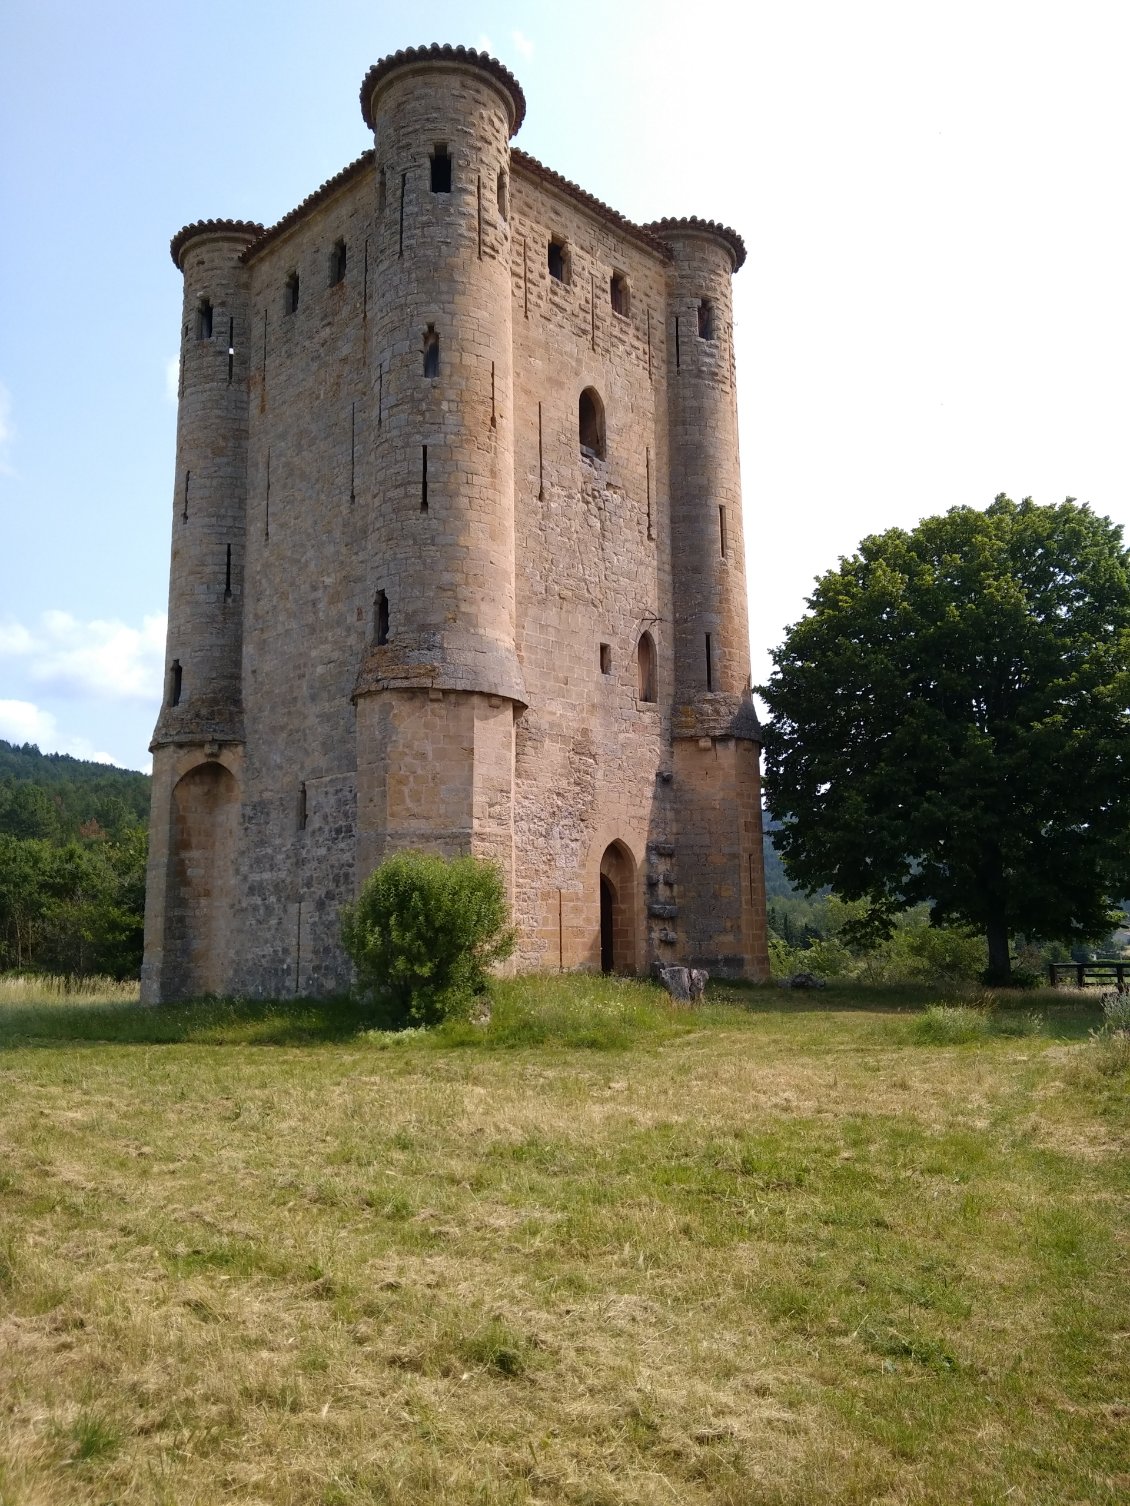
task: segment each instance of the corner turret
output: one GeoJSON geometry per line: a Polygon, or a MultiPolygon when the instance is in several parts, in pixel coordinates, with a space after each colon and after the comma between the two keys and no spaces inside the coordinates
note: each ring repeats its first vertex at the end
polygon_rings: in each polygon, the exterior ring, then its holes
{"type": "Polygon", "coordinates": [[[675,636],[675,683],[671,721],[680,864],[697,876],[685,889],[679,924],[689,961],[723,975],[761,977],[767,972],[759,757],[760,731],[752,700],[733,341],[731,279],[746,257],[741,236],[714,221],[664,219],[646,227],[672,249],[667,330],[672,580],[675,636]]]}
{"type": "Polygon", "coordinates": [[[172,258],[184,274],[175,486],[166,670],[163,703],[151,745],[154,751],[168,744],[229,743],[242,741],[241,662],[250,325],[249,274],[240,257],[263,226],[238,221],[205,221],[185,227],[171,241],[172,258]]]}

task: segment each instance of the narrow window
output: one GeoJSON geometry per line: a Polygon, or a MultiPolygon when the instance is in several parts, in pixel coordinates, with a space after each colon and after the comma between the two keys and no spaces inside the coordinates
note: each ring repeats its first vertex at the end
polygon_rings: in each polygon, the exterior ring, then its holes
{"type": "Polygon", "coordinates": [[[434,325],[428,324],[424,339],[423,358],[423,373],[426,378],[437,378],[439,371],[439,338],[434,325]]]}
{"type": "Polygon", "coordinates": [[[422,449],[421,493],[420,512],[428,512],[428,448],[425,444],[422,449]]]}
{"type": "Polygon", "coordinates": [[[630,297],[628,280],[624,274],[615,271],[611,274],[610,285],[610,296],[611,306],[614,312],[626,318],[630,313],[630,297]]]}
{"type": "Polygon", "coordinates": [[[213,330],[213,306],[209,300],[201,299],[198,304],[196,315],[196,338],[199,340],[212,338],[213,330]]]}
{"type": "Polygon", "coordinates": [[[340,238],[334,245],[330,253],[329,268],[329,285],[334,286],[343,282],[345,277],[347,258],[346,242],[340,238]]]}
{"type": "Polygon", "coordinates": [[[445,143],[437,143],[434,147],[430,160],[431,166],[431,178],[430,185],[432,193],[450,193],[452,188],[452,158],[445,143]]]}
{"type": "Polygon", "coordinates": [[[676,370],[680,370],[680,322],[677,315],[674,322],[676,366],[676,370]]]}
{"type": "Polygon", "coordinates": [[[600,670],[603,675],[607,676],[611,675],[612,666],[611,653],[611,646],[607,643],[600,643],[599,648],[599,656],[600,670]]]}
{"type": "Polygon", "coordinates": [[[710,299],[703,298],[698,305],[698,331],[700,338],[710,341],[714,340],[715,336],[713,304],[710,299]]]}
{"type": "Polygon", "coordinates": [[[387,192],[387,184],[386,171],[384,167],[379,170],[378,183],[378,214],[383,214],[386,208],[387,192]]]}
{"type": "Polygon", "coordinates": [[[711,636],[709,633],[705,635],[705,657],[706,679],[706,689],[709,691],[713,689],[712,642],[711,636]]]}
{"type": "Polygon", "coordinates": [[[657,658],[655,644],[651,634],[645,631],[640,637],[637,649],[638,679],[638,697],[641,702],[657,702],[657,658]]]}
{"type": "Polygon", "coordinates": [[[497,177],[496,193],[497,197],[497,206],[499,215],[504,222],[509,219],[508,202],[508,180],[505,170],[500,170],[497,177]]]}
{"type": "Polygon", "coordinates": [[[228,383],[231,384],[233,380],[234,368],[234,357],[235,353],[234,342],[234,318],[230,318],[229,323],[228,370],[228,383]]]}
{"type": "Polygon", "coordinates": [[[582,457],[591,460],[605,460],[606,454],[604,406],[598,394],[591,386],[581,393],[579,401],[579,439],[582,457]]]}
{"type": "Polygon", "coordinates": [[[552,279],[568,284],[570,280],[570,259],[567,247],[563,241],[556,239],[550,239],[547,257],[549,273],[552,279]]]}
{"type": "Polygon", "coordinates": [[[299,305],[299,274],[295,271],[289,274],[286,280],[284,298],[284,310],[287,315],[295,313],[299,305]]]}
{"type": "Polygon", "coordinates": [[[168,706],[173,707],[179,704],[181,698],[182,682],[182,667],[179,660],[173,660],[169,673],[168,706]]]}
{"type": "Polygon", "coordinates": [[[226,547],[226,561],[225,584],[224,595],[225,599],[230,599],[232,595],[232,588],[231,584],[232,574],[232,549],[230,543],[226,547]]]}
{"type": "Polygon", "coordinates": [[[404,226],[404,218],[407,175],[406,171],[401,175],[399,220],[399,240],[398,257],[403,257],[404,226]]]}
{"type": "Polygon", "coordinates": [[[720,505],[718,509],[719,521],[720,553],[724,559],[727,553],[726,522],[725,507],[720,505]]]}
{"type": "Polygon", "coordinates": [[[306,783],[302,782],[299,788],[297,816],[297,826],[299,831],[304,831],[307,826],[308,815],[307,792],[306,783]]]}
{"type": "Polygon", "coordinates": [[[384,590],[378,590],[374,604],[374,638],[376,646],[383,646],[388,643],[389,633],[389,609],[387,596],[384,590]]]}

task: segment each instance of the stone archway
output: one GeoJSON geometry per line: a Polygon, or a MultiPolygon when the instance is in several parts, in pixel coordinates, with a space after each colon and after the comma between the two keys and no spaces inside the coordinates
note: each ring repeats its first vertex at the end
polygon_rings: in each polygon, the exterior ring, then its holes
{"type": "Polygon", "coordinates": [[[601,860],[599,878],[600,902],[600,956],[601,970],[606,973],[631,974],[636,971],[636,877],[635,864],[630,852],[623,843],[614,840],[605,850],[601,860]]]}
{"type": "Polygon", "coordinates": [[[231,971],[230,925],[235,902],[234,863],[240,798],[236,779],[221,763],[208,761],[189,770],[174,787],[165,918],[166,980],[162,995],[167,998],[188,998],[225,990],[231,971]]]}

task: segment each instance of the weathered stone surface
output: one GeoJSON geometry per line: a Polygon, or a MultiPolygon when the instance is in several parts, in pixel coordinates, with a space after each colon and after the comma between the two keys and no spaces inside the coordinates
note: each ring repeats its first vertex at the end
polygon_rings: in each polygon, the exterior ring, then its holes
{"type": "Polygon", "coordinates": [[[463,51],[385,63],[370,99],[373,148],[266,233],[246,222],[203,222],[175,241],[184,292],[165,705],[154,733],[154,780],[143,997],[156,1001],[214,988],[256,995],[323,994],[348,985],[338,912],[383,855],[402,847],[491,856],[503,867],[519,932],[518,967],[642,971],[677,954],[726,974],[765,977],[767,963],[756,720],[752,720],[730,288],[741,245],[731,232],[694,220],[636,227],[509,145],[515,98],[496,68],[463,51]],[[590,388],[603,408],[603,443],[580,442],[580,398],[590,388]],[[451,158],[448,191],[433,191],[431,160],[442,142],[451,158]],[[678,904],[648,905],[660,884],[671,894],[678,849],[678,904]],[[563,247],[565,277],[550,274],[549,243],[563,247]]]}
{"type": "Polygon", "coordinates": [[[709,972],[701,969],[691,969],[677,965],[657,965],[654,971],[657,978],[675,1000],[692,1004],[702,998],[709,978],[709,972]]]}
{"type": "Polygon", "coordinates": [[[670,966],[657,966],[655,973],[658,980],[676,1001],[689,1003],[691,999],[689,970],[683,966],[672,965],[670,966]]]}

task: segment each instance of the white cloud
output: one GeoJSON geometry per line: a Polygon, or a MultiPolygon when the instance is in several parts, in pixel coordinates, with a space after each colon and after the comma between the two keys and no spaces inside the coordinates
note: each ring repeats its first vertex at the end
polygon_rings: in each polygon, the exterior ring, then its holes
{"type": "Polygon", "coordinates": [[[165,395],[172,404],[176,405],[179,398],[180,370],[179,358],[175,355],[167,359],[164,370],[165,382],[165,395]]]}
{"type": "Polygon", "coordinates": [[[81,736],[59,736],[56,716],[31,702],[19,700],[0,700],[0,738],[17,744],[34,743],[44,752],[62,752],[78,758],[111,765],[117,762],[110,753],[96,749],[89,740],[81,736]]]}
{"type": "Polygon", "coordinates": [[[524,59],[528,60],[533,56],[535,43],[530,39],[519,29],[514,29],[511,33],[513,44],[518,52],[524,59]]]}
{"type": "Polygon", "coordinates": [[[0,381],[0,475],[12,476],[16,474],[8,459],[7,451],[15,438],[15,430],[11,420],[11,394],[6,385],[0,381]]]}
{"type": "Polygon", "coordinates": [[[167,621],[164,615],[145,616],[140,629],[116,620],[95,619],[84,623],[65,611],[52,610],[42,613],[39,624],[30,629],[12,619],[0,624],[0,659],[21,661],[30,680],[66,696],[93,696],[124,701],[155,702],[160,698],[167,621]]]}

